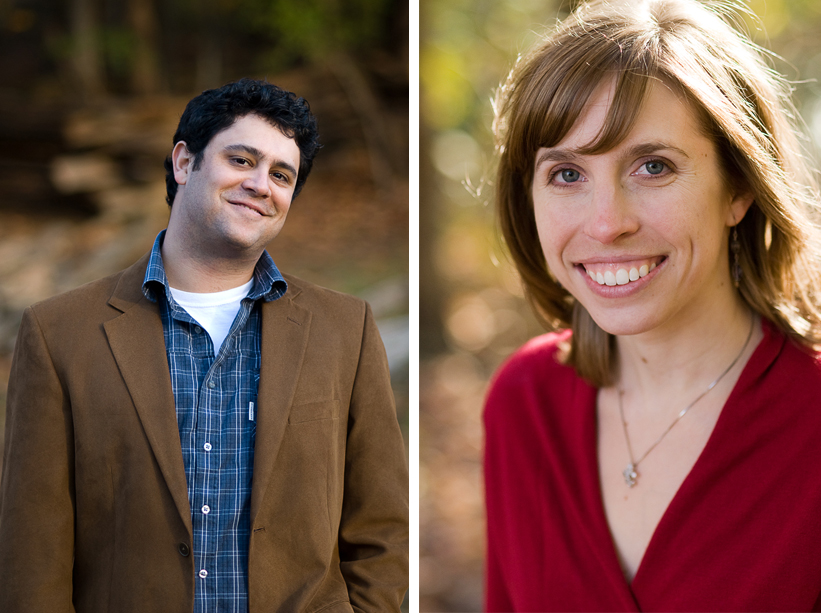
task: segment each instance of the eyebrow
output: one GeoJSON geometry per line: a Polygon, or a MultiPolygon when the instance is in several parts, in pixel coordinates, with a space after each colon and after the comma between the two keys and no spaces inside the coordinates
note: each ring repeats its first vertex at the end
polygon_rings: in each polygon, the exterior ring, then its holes
{"type": "MultiPolygon", "coordinates": [[[[584,148],[574,149],[552,148],[548,148],[539,155],[536,160],[535,167],[537,170],[540,165],[546,162],[570,162],[578,160],[583,154],[584,148]]],[[[690,155],[680,148],[660,141],[654,141],[646,143],[641,143],[633,146],[625,152],[625,157],[639,157],[666,150],[676,152],[690,160],[690,155]]]]}
{"type": "MultiPolygon", "coordinates": [[[[266,155],[260,150],[253,146],[242,144],[232,144],[224,147],[224,151],[231,153],[245,153],[259,159],[265,159],[266,155]]],[[[289,163],[282,160],[274,159],[272,166],[290,172],[294,177],[298,176],[298,171],[289,163]]]]}

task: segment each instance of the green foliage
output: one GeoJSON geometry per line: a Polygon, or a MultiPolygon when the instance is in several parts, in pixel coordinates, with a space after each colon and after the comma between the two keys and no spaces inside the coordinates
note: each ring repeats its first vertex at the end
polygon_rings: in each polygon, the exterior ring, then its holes
{"type": "Polygon", "coordinates": [[[106,26],[97,28],[82,41],[68,33],[46,39],[46,50],[51,57],[60,60],[66,60],[76,54],[81,45],[90,42],[94,45],[102,62],[109,68],[114,75],[121,76],[128,74],[133,64],[138,42],[136,34],[129,28],[125,26],[106,26]]]}
{"type": "Polygon", "coordinates": [[[344,50],[350,51],[371,46],[384,41],[391,0],[303,0],[299,3],[288,0],[249,0],[239,5],[238,16],[246,23],[250,30],[269,38],[275,45],[277,55],[282,61],[303,58],[310,60],[320,60],[337,51],[344,50]]]}
{"type": "Polygon", "coordinates": [[[98,36],[106,63],[114,75],[122,77],[128,75],[133,65],[138,44],[137,36],[131,29],[124,27],[110,27],[101,29],[98,36]]]}
{"type": "Polygon", "coordinates": [[[423,0],[421,7],[421,35],[420,64],[423,121],[436,130],[462,129],[477,136],[485,150],[491,150],[489,129],[491,117],[490,98],[511,67],[518,53],[529,47],[535,41],[540,24],[547,25],[566,12],[565,3],[558,0],[423,0]]]}

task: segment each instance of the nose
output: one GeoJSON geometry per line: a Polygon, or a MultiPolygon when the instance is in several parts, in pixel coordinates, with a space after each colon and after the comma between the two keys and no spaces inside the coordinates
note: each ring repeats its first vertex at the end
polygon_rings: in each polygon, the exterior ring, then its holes
{"type": "Polygon", "coordinates": [[[255,196],[265,198],[270,196],[270,180],[267,168],[262,167],[264,165],[260,165],[246,176],[242,183],[242,187],[248,191],[252,192],[255,196]]]}
{"type": "Polygon", "coordinates": [[[592,200],[589,204],[589,212],[585,230],[586,234],[597,241],[604,244],[612,243],[620,237],[634,233],[638,230],[640,224],[628,196],[621,185],[617,183],[612,185],[604,185],[600,184],[593,189],[592,200]]]}

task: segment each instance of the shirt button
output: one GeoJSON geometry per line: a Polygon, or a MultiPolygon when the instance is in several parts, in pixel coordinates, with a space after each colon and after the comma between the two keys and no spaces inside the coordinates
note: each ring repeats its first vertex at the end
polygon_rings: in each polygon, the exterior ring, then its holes
{"type": "Polygon", "coordinates": [[[207,514],[210,512],[210,508],[208,505],[204,505],[201,510],[203,514],[207,514]]]}
{"type": "Polygon", "coordinates": [[[178,551],[182,556],[186,557],[190,554],[190,550],[189,546],[185,543],[180,543],[178,547],[178,551]]]}
{"type": "Polygon", "coordinates": [[[210,379],[207,384],[207,386],[211,389],[215,388],[216,386],[216,382],[212,379],[210,379]]]}
{"type": "Polygon", "coordinates": [[[196,334],[200,334],[202,332],[202,328],[198,325],[195,325],[194,327],[194,331],[196,334]]]}
{"type": "Polygon", "coordinates": [[[205,451],[209,451],[212,449],[212,445],[209,443],[205,443],[203,447],[205,451]]]}
{"type": "Polygon", "coordinates": [[[201,570],[200,570],[198,574],[200,578],[206,578],[208,574],[207,570],[203,569],[201,570]]]}

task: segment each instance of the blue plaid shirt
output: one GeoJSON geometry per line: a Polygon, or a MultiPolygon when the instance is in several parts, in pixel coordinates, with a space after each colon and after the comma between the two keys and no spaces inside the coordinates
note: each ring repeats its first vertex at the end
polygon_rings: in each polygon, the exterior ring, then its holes
{"type": "Polygon", "coordinates": [[[172,297],[163,265],[160,249],[164,236],[164,230],[155,239],[143,286],[143,292],[148,299],[158,303],[162,320],[186,475],[193,527],[193,552],[195,563],[195,613],[222,612],[240,613],[248,611],[248,553],[250,534],[250,508],[254,450],[257,394],[261,354],[260,310],[256,302],[279,299],[288,286],[268,253],[264,252],[256,265],[252,289],[245,299],[217,356],[210,336],[172,297]]]}

